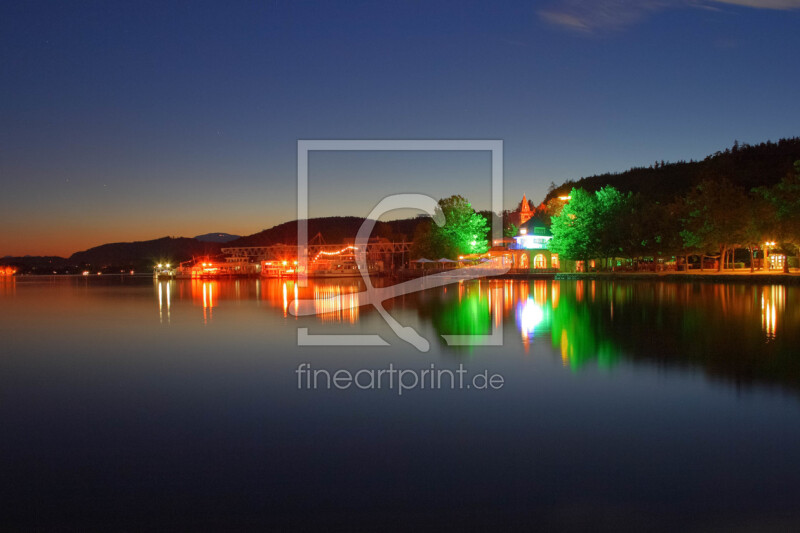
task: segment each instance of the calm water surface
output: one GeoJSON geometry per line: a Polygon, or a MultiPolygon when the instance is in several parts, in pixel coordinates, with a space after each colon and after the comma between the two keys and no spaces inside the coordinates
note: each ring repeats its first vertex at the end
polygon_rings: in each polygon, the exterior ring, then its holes
{"type": "Polygon", "coordinates": [[[397,298],[386,306],[394,317],[432,341],[430,353],[420,353],[396,337],[373,308],[335,306],[322,298],[340,294],[344,303],[359,299],[357,282],[328,282],[302,288],[275,280],[155,282],[149,278],[105,278],[0,280],[0,485],[4,529],[52,529],[58,525],[91,530],[149,529],[240,530],[274,527],[387,530],[403,527],[461,529],[465,527],[586,529],[790,529],[800,523],[800,293],[795,287],[633,282],[484,281],[455,284],[397,298]],[[502,374],[506,382],[501,390],[387,390],[298,390],[295,371],[300,363],[327,370],[436,367],[502,374]],[[310,333],[380,333],[392,347],[297,347],[297,327],[308,327],[310,333]],[[502,327],[503,347],[448,347],[440,335],[486,333],[502,327]],[[320,316],[297,318],[291,312],[295,297],[317,299],[320,316]]]}

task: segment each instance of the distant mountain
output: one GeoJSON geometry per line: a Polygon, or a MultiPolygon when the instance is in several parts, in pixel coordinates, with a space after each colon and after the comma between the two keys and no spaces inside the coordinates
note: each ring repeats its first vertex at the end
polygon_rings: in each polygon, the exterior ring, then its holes
{"type": "MultiPolygon", "coordinates": [[[[360,217],[324,217],[308,219],[308,235],[310,240],[319,233],[327,243],[340,243],[348,239],[354,239],[358,231],[365,219],[360,217]]],[[[226,245],[231,247],[246,246],[263,246],[280,243],[285,244],[297,244],[297,220],[289,222],[283,223],[249,236],[242,237],[226,245]]],[[[395,241],[410,240],[413,236],[414,230],[421,219],[411,218],[384,222],[378,221],[373,232],[373,236],[382,237],[395,241]]]]}
{"type": "Polygon", "coordinates": [[[209,233],[202,235],[196,236],[193,238],[201,242],[227,243],[235,240],[241,238],[241,236],[220,232],[222,233],[209,233]]]}
{"type": "MultiPolygon", "coordinates": [[[[0,264],[19,267],[21,273],[76,273],[83,270],[113,272],[134,270],[138,272],[149,272],[157,263],[170,263],[177,264],[195,257],[218,256],[223,246],[255,246],[281,243],[294,244],[297,239],[297,221],[291,221],[249,236],[241,237],[224,233],[213,233],[192,238],[168,237],[145,241],[108,243],[72,254],[69,258],[55,257],[5,257],[0,260],[0,264]]],[[[354,238],[364,219],[357,217],[327,217],[308,220],[309,239],[321,233],[327,243],[339,243],[354,238]]],[[[413,218],[386,222],[377,222],[373,235],[387,238],[394,241],[410,240],[420,219],[413,218]]]]}
{"type": "Polygon", "coordinates": [[[178,263],[199,256],[213,256],[219,254],[220,244],[212,242],[202,242],[192,238],[176,237],[178,238],[165,237],[159,239],[144,241],[114,243],[106,244],[73,254],[68,260],[73,264],[90,265],[95,269],[134,269],[138,271],[147,271],[160,262],[178,263]]]}
{"type": "Polygon", "coordinates": [[[748,190],[760,186],[769,186],[778,182],[788,173],[792,171],[794,161],[800,160],[800,137],[752,145],[734,143],[733,147],[709,156],[701,161],[683,161],[672,163],[656,162],[649,167],[638,167],[619,173],[608,173],[570,180],[559,186],[551,188],[544,201],[566,194],[574,187],[593,192],[607,185],[611,185],[624,192],[640,193],[654,201],[668,202],[685,193],[704,179],[725,179],[748,190]]]}
{"type": "MultiPolygon", "coordinates": [[[[223,233],[215,233],[192,238],[175,238],[167,237],[146,241],[112,243],[99,246],[73,254],[66,261],[70,264],[97,270],[115,271],[124,270],[148,271],[157,263],[171,263],[175,264],[198,257],[219,255],[221,247],[269,245],[279,243],[292,244],[296,243],[297,233],[297,221],[288,222],[249,236],[239,237],[223,233]],[[221,240],[202,240],[210,237],[221,240]]],[[[308,220],[309,238],[313,238],[317,233],[321,233],[326,242],[335,243],[354,238],[364,219],[357,217],[327,217],[308,220]]],[[[419,219],[406,219],[402,220],[377,223],[373,235],[385,237],[397,241],[411,237],[419,219]]]]}

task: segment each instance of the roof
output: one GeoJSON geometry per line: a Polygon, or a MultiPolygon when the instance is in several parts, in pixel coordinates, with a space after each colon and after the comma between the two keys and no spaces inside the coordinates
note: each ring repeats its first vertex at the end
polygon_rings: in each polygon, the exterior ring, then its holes
{"type": "Polygon", "coordinates": [[[552,234],[545,224],[540,220],[535,218],[531,218],[531,219],[520,225],[520,230],[525,229],[528,235],[535,235],[552,237],[552,234]]]}

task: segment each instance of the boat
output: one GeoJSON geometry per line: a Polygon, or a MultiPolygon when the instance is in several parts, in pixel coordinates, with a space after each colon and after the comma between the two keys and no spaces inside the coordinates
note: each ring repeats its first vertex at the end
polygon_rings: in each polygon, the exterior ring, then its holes
{"type": "MultiPolygon", "coordinates": [[[[171,267],[169,263],[165,264],[159,263],[154,268],[154,278],[158,280],[170,280],[175,278],[176,276],[177,269],[171,267]]],[[[84,275],[88,275],[88,272],[84,272],[84,275]]]]}
{"type": "Polygon", "coordinates": [[[209,279],[239,277],[253,275],[257,273],[257,264],[242,260],[238,258],[229,258],[223,261],[206,258],[197,258],[181,263],[175,271],[175,279],[209,279]]]}
{"type": "Polygon", "coordinates": [[[285,260],[283,261],[261,261],[261,267],[260,276],[264,278],[292,278],[297,276],[297,261],[290,262],[285,260]]]}

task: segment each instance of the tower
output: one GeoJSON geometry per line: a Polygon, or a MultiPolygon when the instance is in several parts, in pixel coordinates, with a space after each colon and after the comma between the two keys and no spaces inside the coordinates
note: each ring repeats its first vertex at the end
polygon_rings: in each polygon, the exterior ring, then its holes
{"type": "Polygon", "coordinates": [[[533,210],[531,210],[525,194],[523,194],[523,197],[519,211],[519,223],[516,225],[520,226],[532,218],[534,213],[533,210]]]}

